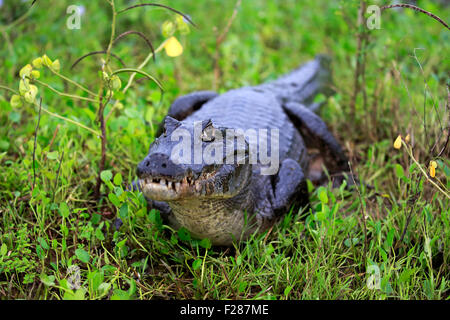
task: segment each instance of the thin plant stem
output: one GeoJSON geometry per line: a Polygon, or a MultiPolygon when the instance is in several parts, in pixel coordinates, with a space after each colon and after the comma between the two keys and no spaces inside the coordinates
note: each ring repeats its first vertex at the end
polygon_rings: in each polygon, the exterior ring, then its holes
{"type": "MultiPolygon", "coordinates": [[[[150,52],[143,62],[138,66],[137,70],[142,70],[145,66],[150,60],[153,56],[153,52],[150,52]]],[[[130,76],[130,77],[127,84],[122,91],[124,94],[127,91],[133,82],[134,79],[137,73],[135,72],[133,72],[130,76]]],[[[161,51],[164,47],[167,41],[167,39],[161,43],[159,47],[155,50],[155,54],[161,51]]]]}
{"type": "Polygon", "coordinates": [[[418,12],[424,13],[425,14],[429,16],[439,22],[445,27],[450,30],[450,28],[442,19],[435,15],[430,12],[416,6],[409,4],[394,4],[392,5],[388,5],[381,7],[381,11],[392,8],[397,8],[399,7],[412,9],[418,12]]]}
{"type": "Polygon", "coordinates": [[[33,179],[32,190],[34,190],[36,179],[36,170],[35,166],[36,158],[36,151],[37,139],[37,135],[39,127],[41,117],[42,103],[42,99],[41,97],[39,104],[39,109],[37,125],[36,126],[34,136],[34,142],[32,159],[33,171],[33,179]]]}
{"type": "MultiPolygon", "coordinates": [[[[76,121],[65,117],[58,114],[54,113],[43,107],[41,107],[42,111],[48,114],[49,115],[68,122],[87,130],[94,134],[96,137],[100,136],[100,133],[76,121]]],[[[11,92],[18,95],[20,94],[15,90],[5,86],[0,85],[0,88],[11,92]]],[[[35,105],[39,107],[39,103],[34,102],[34,106],[35,105]]]]}
{"type": "Polygon", "coordinates": [[[82,128],[87,130],[94,134],[97,137],[101,136],[100,135],[100,133],[78,122],[68,118],[61,116],[58,114],[54,113],[43,107],[42,106],[42,110],[51,116],[55,117],[62,120],[66,121],[75,125],[82,128]]]}
{"type": "Polygon", "coordinates": [[[62,162],[64,155],[64,151],[63,149],[61,156],[59,160],[59,164],[58,166],[57,173],[55,181],[54,190],[53,189],[52,203],[54,203],[56,194],[56,190],[58,183],[60,172],[62,162]]]}
{"type": "Polygon", "coordinates": [[[449,199],[450,199],[450,194],[446,191],[444,190],[437,184],[431,179],[429,177],[425,170],[424,170],[422,166],[414,157],[412,153],[412,150],[408,146],[402,139],[402,144],[405,148],[407,151],[407,152],[411,158],[426,178],[428,182],[429,182],[435,187],[444,195],[449,199]]]}
{"type": "Polygon", "coordinates": [[[107,2],[109,2],[112,8],[112,14],[111,33],[110,39],[106,53],[106,57],[105,64],[108,64],[110,59],[111,51],[114,41],[115,36],[116,20],[117,13],[115,9],[115,5],[114,0],[111,0],[107,2]]]}
{"type": "Polygon", "coordinates": [[[11,88],[1,85],[0,84],[0,89],[3,89],[11,92],[18,95],[20,94],[15,90],[11,88]]]}
{"type": "Polygon", "coordinates": [[[74,85],[80,89],[96,97],[97,97],[97,94],[96,94],[83,86],[75,81],[55,71],[50,68],[49,68],[53,74],[54,73],[57,76],[66,81],[74,85]]]}
{"type": "Polygon", "coordinates": [[[66,93],[60,91],[54,88],[46,83],[36,79],[33,79],[35,82],[49,89],[59,95],[62,96],[68,97],[74,99],[83,100],[93,102],[98,102],[95,100],[90,98],[84,97],[79,96],[66,93]]]}
{"type": "MultiPolygon", "coordinates": [[[[107,142],[106,127],[105,115],[104,114],[105,107],[109,102],[111,98],[111,94],[106,102],[103,101],[103,90],[107,84],[104,79],[100,85],[98,97],[98,112],[97,116],[100,124],[101,134],[101,155],[96,185],[94,191],[94,197],[98,200],[100,200],[100,191],[102,182],[101,177],[101,172],[104,170],[106,161],[106,146],[107,142]]],[[[112,12],[111,34],[109,43],[106,52],[106,56],[105,61],[102,67],[103,71],[108,65],[110,59],[112,46],[113,45],[115,36],[116,20],[117,13],[115,9],[115,5],[114,0],[108,0],[111,6],[112,12]]]]}

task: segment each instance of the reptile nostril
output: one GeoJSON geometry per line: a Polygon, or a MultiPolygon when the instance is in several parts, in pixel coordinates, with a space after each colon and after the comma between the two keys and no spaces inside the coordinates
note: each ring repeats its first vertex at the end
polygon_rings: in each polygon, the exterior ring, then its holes
{"type": "Polygon", "coordinates": [[[163,167],[161,168],[166,168],[167,166],[166,162],[165,164],[164,162],[161,166],[163,167]]]}
{"type": "Polygon", "coordinates": [[[149,161],[146,161],[145,165],[148,167],[150,163],[149,161]]]}

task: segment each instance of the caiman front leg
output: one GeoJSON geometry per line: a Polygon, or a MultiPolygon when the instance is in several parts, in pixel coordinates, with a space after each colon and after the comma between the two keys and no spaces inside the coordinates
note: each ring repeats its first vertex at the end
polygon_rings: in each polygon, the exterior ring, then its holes
{"type": "Polygon", "coordinates": [[[336,171],[346,171],[349,169],[348,164],[348,159],[340,146],[321,118],[303,105],[298,103],[286,103],[283,107],[289,116],[293,121],[295,125],[302,135],[308,148],[313,147],[319,148],[322,154],[327,156],[325,159],[327,167],[336,171]]]}
{"type": "Polygon", "coordinates": [[[274,198],[273,209],[276,216],[286,213],[290,209],[292,205],[303,207],[309,206],[309,200],[306,181],[304,173],[298,162],[290,158],[283,160],[279,171],[275,179],[274,190],[274,198]]]}
{"type": "Polygon", "coordinates": [[[324,157],[326,167],[333,175],[333,186],[337,186],[341,184],[344,179],[346,179],[348,186],[353,186],[355,182],[359,184],[359,178],[351,174],[349,166],[349,161],[341,147],[327,127],[323,120],[317,115],[303,105],[298,103],[286,103],[283,107],[302,135],[308,148],[315,147],[319,149],[324,157]]]}

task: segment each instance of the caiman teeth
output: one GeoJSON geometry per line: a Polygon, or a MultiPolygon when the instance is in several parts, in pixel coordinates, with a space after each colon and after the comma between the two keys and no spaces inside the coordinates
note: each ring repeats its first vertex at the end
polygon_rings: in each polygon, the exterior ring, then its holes
{"type": "MultiPolygon", "coordinates": [[[[173,180],[166,178],[152,177],[148,177],[140,179],[139,184],[140,182],[141,189],[150,188],[150,189],[155,188],[159,189],[162,188],[166,188],[173,191],[177,193],[189,188],[198,192],[202,191],[203,185],[198,179],[190,176],[186,176],[179,180],[173,180]]],[[[208,176],[201,178],[208,179],[208,176]]]]}

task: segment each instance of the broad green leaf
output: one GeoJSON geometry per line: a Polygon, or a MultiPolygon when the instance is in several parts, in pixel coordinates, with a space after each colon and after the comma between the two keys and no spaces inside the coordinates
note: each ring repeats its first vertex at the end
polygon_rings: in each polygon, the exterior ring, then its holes
{"type": "Polygon", "coordinates": [[[105,182],[110,181],[112,178],[112,172],[109,170],[104,170],[103,172],[102,170],[100,177],[101,175],[101,179],[105,182]]]}
{"type": "Polygon", "coordinates": [[[120,205],[120,201],[117,196],[113,193],[109,193],[108,196],[108,197],[112,204],[113,204],[117,207],[121,206],[120,205]]]}
{"type": "Polygon", "coordinates": [[[403,167],[399,164],[395,164],[395,171],[398,178],[402,178],[405,177],[404,171],[403,167]]]}
{"type": "Polygon", "coordinates": [[[77,258],[81,261],[85,263],[88,263],[90,259],[90,257],[89,253],[84,250],[85,249],[80,248],[76,250],[75,249],[75,254],[77,258]]]}
{"type": "Polygon", "coordinates": [[[210,249],[212,244],[211,245],[211,241],[209,239],[205,238],[201,240],[199,244],[202,247],[206,249],[210,249]]]}
{"type": "Polygon", "coordinates": [[[61,217],[62,215],[65,219],[66,218],[68,217],[70,213],[68,205],[65,203],[60,203],[59,212],[60,210],[61,217]]]}
{"type": "Polygon", "coordinates": [[[122,175],[119,173],[117,173],[114,177],[114,181],[113,179],[114,184],[118,186],[122,184],[122,175]]]}
{"type": "Polygon", "coordinates": [[[1,246],[0,251],[0,256],[5,256],[7,252],[7,246],[4,242],[1,246]]]}
{"type": "Polygon", "coordinates": [[[320,201],[324,204],[327,204],[328,202],[327,190],[324,188],[323,187],[319,187],[318,193],[318,197],[320,201]]]}
{"type": "Polygon", "coordinates": [[[186,228],[182,227],[178,230],[178,234],[179,238],[183,241],[190,241],[191,239],[190,233],[189,232],[186,228]]]}
{"type": "Polygon", "coordinates": [[[47,158],[51,160],[59,159],[58,158],[58,151],[55,151],[47,153],[47,158]]]}
{"type": "Polygon", "coordinates": [[[202,264],[202,259],[197,259],[193,262],[192,266],[194,271],[195,270],[196,270],[200,268],[202,264]]]}
{"type": "Polygon", "coordinates": [[[45,284],[44,285],[48,286],[52,286],[55,285],[55,276],[49,276],[45,274],[41,274],[40,277],[41,282],[45,284]]]}
{"type": "Polygon", "coordinates": [[[128,217],[128,204],[126,203],[124,203],[121,207],[119,211],[119,214],[122,219],[124,219],[128,217]]]}

